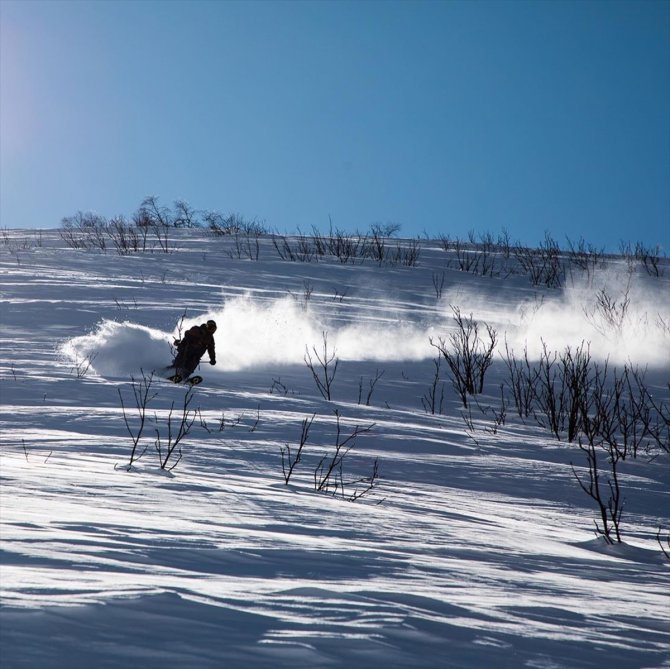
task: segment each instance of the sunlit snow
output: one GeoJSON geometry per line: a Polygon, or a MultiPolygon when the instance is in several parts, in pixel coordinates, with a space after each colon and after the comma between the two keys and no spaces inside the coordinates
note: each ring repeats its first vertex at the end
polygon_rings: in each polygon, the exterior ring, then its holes
{"type": "Polygon", "coordinates": [[[569,272],[562,289],[533,286],[522,273],[481,276],[457,270],[439,245],[423,239],[418,265],[283,261],[264,236],[257,261],[231,254],[231,240],[196,231],[175,232],[173,252],[123,255],[69,249],[53,230],[26,244],[27,233],[8,231],[0,248],[1,439],[0,667],[68,667],[213,668],[300,667],[479,668],[670,667],[670,566],[655,536],[670,531],[670,456],[656,448],[624,461],[621,472],[625,501],[622,544],[608,545],[593,532],[598,511],[574,478],[586,465],[583,452],[507,408],[505,424],[494,423],[505,381],[504,344],[535,361],[546,345],[551,352],[588,343],[594,361],[639,366],[659,402],[670,400],[670,265],[656,278],[614,257],[594,273],[569,272]],[[487,374],[484,392],[465,412],[442,366],[443,412],[427,413],[423,401],[434,377],[435,341],[453,331],[453,306],[496,329],[499,338],[495,362],[487,374]],[[217,366],[202,362],[190,407],[198,411],[175,469],[161,471],[154,441],[176,431],[187,389],[164,380],[173,340],[183,329],[211,318],[217,320],[217,366]],[[319,462],[336,444],[338,425],[343,437],[362,429],[343,462],[344,497],[314,490],[319,462]],[[153,373],[140,458],[128,469],[132,443],[123,416],[134,431],[139,423],[133,390],[153,373]],[[330,401],[320,394],[304,357],[323,353],[324,343],[338,362],[330,401]],[[595,294],[605,287],[613,296],[628,295],[631,306],[616,333],[594,308],[595,294]],[[304,419],[314,418],[302,457],[287,485],[282,474],[282,448],[298,449],[304,419]],[[379,485],[355,502],[347,499],[370,473],[378,458],[379,485]]]}

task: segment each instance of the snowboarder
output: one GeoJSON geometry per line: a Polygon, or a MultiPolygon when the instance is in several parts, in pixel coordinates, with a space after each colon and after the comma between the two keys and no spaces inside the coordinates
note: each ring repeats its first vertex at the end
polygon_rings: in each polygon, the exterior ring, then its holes
{"type": "Polygon", "coordinates": [[[205,352],[209,353],[209,364],[216,365],[214,334],[217,328],[215,321],[209,319],[207,323],[189,328],[181,339],[175,339],[174,344],[177,348],[177,354],[171,366],[177,372],[168,379],[176,383],[187,380],[194,383],[202,382],[202,377],[191,377],[205,352]]]}

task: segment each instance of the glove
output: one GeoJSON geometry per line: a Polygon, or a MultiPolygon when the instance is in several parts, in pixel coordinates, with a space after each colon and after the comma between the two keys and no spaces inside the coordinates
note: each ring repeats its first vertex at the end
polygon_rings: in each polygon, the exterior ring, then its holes
{"type": "Polygon", "coordinates": [[[212,365],[216,365],[216,360],[214,359],[210,359],[209,364],[212,365]]]}

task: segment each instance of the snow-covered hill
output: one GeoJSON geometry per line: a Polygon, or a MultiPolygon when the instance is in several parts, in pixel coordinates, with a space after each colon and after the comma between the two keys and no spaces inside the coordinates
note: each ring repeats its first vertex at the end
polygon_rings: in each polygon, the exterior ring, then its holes
{"type": "MultiPolygon", "coordinates": [[[[57,232],[5,231],[1,249],[0,578],[0,667],[65,668],[441,667],[670,667],[670,561],[661,552],[670,528],[670,455],[657,443],[668,435],[656,415],[656,439],[645,437],[617,468],[624,506],[621,542],[607,543],[595,531],[600,512],[574,476],[589,480],[586,451],[540,426],[542,415],[520,417],[512,401],[506,350],[535,365],[545,356],[589,345],[593,365],[645,370],[644,383],[657,406],[666,411],[670,400],[670,266],[654,277],[629,259],[613,258],[584,269],[564,258],[561,288],[537,284],[498,248],[487,257],[494,270],[462,271],[464,251],[422,239],[410,260],[313,257],[311,263],[282,259],[278,239],[213,237],[199,231],[176,232],[168,249],[126,254],[69,249],[57,232]],[[481,393],[462,405],[436,344],[457,332],[453,308],[496,330],[497,347],[481,393]],[[200,365],[204,383],[190,391],[161,379],[178,328],[215,318],[218,365],[200,365]],[[192,425],[162,469],[155,445],[159,435],[163,460],[182,422],[185,404],[192,425]],[[287,484],[282,466],[294,460],[306,427],[303,450],[287,484]],[[145,425],[130,465],[144,391],[145,425]],[[343,459],[323,482],[339,443],[343,459]],[[331,374],[330,399],[316,385],[331,374]]],[[[607,456],[600,448],[599,474],[605,500],[609,494],[607,456]]]]}

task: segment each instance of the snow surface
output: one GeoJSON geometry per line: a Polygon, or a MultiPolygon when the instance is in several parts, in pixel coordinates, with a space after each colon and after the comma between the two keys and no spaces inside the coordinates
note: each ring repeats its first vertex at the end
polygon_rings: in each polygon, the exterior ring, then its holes
{"type": "MultiPolygon", "coordinates": [[[[524,275],[485,277],[457,271],[439,244],[423,240],[417,267],[339,262],[333,258],[309,263],[281,261],[268,238],[261,238],[259,260],[237,257],[231,240],[188,231],[174,237],[177,251],[121,255],[70,250],[53,230],[38,235],[6,230],[2,249],[0,471],[1,552],[0,667],[18,667],[200,667],[527,667],[545,669],[585,667],[670,667],[670,565],[654,538],[659,527],[670,528],[670,458],[665,454],[627,460],[622,471],[626,503],[623,544],[608,546],[594,534],[595,507],[578,486],[570,466],[585,467],[583,453],[509,411],[506,424],[494,430],[491,412],[473,411],[474,433],[467,428],[459,401],[448,381],[443,415],[426,414],[421,401],[433,378],[435,350],[429,341],[452,331],[452,304],[497,328],[512,348],[538,355],[544,340],[553,351],[589,340],[594,358],[645,365],[656,397],[668,399],[670,296],[670,268],[659,278],[637,271],[630,286],[631,312],[621,336],[614,337],[593,320],[592,301],[599,286],[619,293],[628,279],[624,261],[612,260],[594,276],[571,273],[563,290],[535,288],[524,275]],[[200,365],[204,383],[192,392],[199,416],[183,443],[183,458],[170,473],[160,469],[154,446],[156,430],[166,439],[170,405],[178,414],[187,389],[154,378],[141,458],[127,471],[131,447],[119,396],[123,397],[131,426],[137,425],[130,378],[161,370],[170,360],[170,343],[185,308],[184,326],[216,318],[217,366],[200,365]],[[380,486],[356,502],[314,491],[314,471],[321,457],[334,449],[338,411],[344,436],[364,427],[344,461],[344,480],[367,477],[379,458],[380,486]],[[304,359],[306,351],[322,351],[324,332],[339,361],[330,402],[319,393],[304,359]],[[300,462],[287,486],[283,481],[280,448],[299,444],[302,421],[316,415],[300,462]],[[433,280],[445,273],[441,298],[433,280]]],[[[499,359],[489,372],[481,407],[499,407],[505,365],[499,359]]]]}

